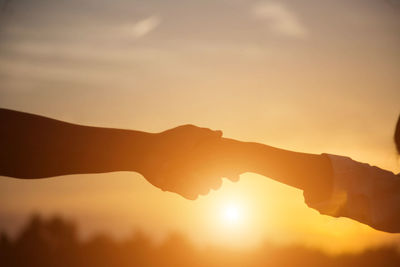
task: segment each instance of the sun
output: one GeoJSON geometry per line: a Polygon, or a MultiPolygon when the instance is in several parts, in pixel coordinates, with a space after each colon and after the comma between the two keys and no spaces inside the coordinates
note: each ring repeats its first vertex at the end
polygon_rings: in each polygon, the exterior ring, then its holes
{"type": "Polygon", "coordinates": [[[225,206],[224,206],[222,210],[222,218],[225,223],[233,224],[237,224],[242,220],[243,214],[242,210],[241,210],[240,206],[234,204],[230,204],[225,206]]]}
{"type": "Polygon", "coordinates": [[[250,246],[258,242],[258,234],[256,233],[252,209],[253,205],[245,197],[236,195],[233,196],[229,195],[212,203],[212,209],[208,209],[213,213],[208,213],[207,220],[210,224],[208,225],[211,235],[213,241],[226,247],[239,248],[250,246]]]}

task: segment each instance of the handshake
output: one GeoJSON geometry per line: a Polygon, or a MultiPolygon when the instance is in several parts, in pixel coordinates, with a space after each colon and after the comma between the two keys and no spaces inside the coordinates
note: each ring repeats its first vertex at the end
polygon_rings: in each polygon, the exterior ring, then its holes
{"type": "Polygon", "coordinates": [[[205,195],[212,189],[218,189],[222,183],[222,177],[227,177],[233,180],[238,180],[239,174],[243,172],[237,167],[243,167],[243,164],[238,164],[241,142],[229,139],[222,138],[222,132],[199,127],[192,125],[184,125],[158,133],[152,133],[130,130],[86,126],[69,123],[41,116],[0,108],[0,162],[0,176],[5,176],[26,179],[43,178],[74,174],[101,173],[119,171],[131,171],[140,173],[153,185],[165,191],[175,192],[188,199],[196,199],[200,194],[205,195]]]}
{"type": "Polygon", "coordinates": [[[199,127],[192,125],[184,125],[156,134],[151,134],[143,156],[142,166],[139,167],[138,172],[142,174],[150,183],[164,191],[169,191],[177,193],[188,199],[196,199],[198,195],[207,195],[211,189],[217,190],[221,185],[223,176],[233,181],[239,181],[239,174],[245,172],[238,168],[239,148],[241,142],[229,139],[222,138],[222,132],[199,127]]]}
{"type": "Polygon", "coordinates": [[[222,183],[222,176],[237,181],[240,174],[247,172],[254,172],[303,190],[317,188],[320,193],[330,189],[329,180],[319,179],[331,173],[329,160],[323,156],[288,151],[262,144],[239,141],[222,137],[222,132],[190,125],[184,125],[158,133],[152,133],[130,130],[86,126],[73,124],[36,115],[4,109],[0,109],[0,172],[0,176],[5,176],[26,179],[32,179],[74,174],[102,173],[120,171],[131,171],[140,173],[153,185],[165,191],[175,192],[188,199],[195,199],[200,195],[205,195],[212,189],[218,189],[222,183]]]}
{"type": "MultiPolygon", "coordinates": [[[[345,216],[367,224],[377,229],[390,232],[400,232],[400,207],[399,202],[400,182],[399,175],[365,164],[354,161],[347,157],[323,154],[319,155],[290,151],[262,144],[237,141],[232,139],[222,138],[222,132],[189,125],[184,125],[158,133],[151,133],[128,130],[85,126],[68,123],[40,116],[0,108],[0,176],[31,179],[73,174],[101,173],[119,171],[132,171],[140,173],[153,185],[165,191],[175,192],[188,199],[195,199],[200,195],[205,195],[212,189],[218,189],[222,183],[222,176],[237,182],[240,173],[253,172],[270,178],[293,187],[303,190],[307,205],[316,209],[321,213],[336,217],[345,216]],[[379,210],[379,219],[374,212],[379,210]]],[[[400,117],[394,134],[397,148],[400,152],[400,117]]]]}

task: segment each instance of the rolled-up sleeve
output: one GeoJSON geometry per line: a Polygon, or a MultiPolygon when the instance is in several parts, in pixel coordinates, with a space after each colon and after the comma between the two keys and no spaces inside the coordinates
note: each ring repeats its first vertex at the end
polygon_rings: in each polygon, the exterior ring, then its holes
{"type": "Polygon", "coordinates": [[[329,157],[333,171],[333,186],[330,197],[328,196],[322,201],[315,202],[311,192],[304,191],[305,202],[308,206],[319,211],[322,214],[338,217],[347,217],[369,225],[376,229],[388,232],[400,232],[400,176],[393,173],[368,164],[357,162],[348,157],[326,154],[322,155],[329,157]]]}

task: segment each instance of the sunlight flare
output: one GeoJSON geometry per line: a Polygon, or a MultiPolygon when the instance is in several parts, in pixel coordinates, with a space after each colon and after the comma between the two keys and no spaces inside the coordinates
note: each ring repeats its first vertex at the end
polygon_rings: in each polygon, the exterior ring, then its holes
{"type": "Polygon", "coordinates": [[[234,224],[236,224],[240,222],[243,214],[239,206],[234,204],[230,204],[226,206],[225,206],[222,211],[222,217],[225,223],[234,224]]]}

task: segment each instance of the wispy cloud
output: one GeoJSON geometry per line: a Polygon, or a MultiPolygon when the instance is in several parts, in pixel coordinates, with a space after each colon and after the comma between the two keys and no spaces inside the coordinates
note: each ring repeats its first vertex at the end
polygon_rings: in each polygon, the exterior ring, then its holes
{"type": "Polygon", "coordinates": [[[133,35],[135,38],[139,38],[144,36],[148,34],[152,31],[158,27],[161,22],[161,18],[157,16],[152,16],[145,19],[139,21],[135,23],[132,27],[131,31],[133,35]]]}
{"type": "Polygon", "coordinates": [[[266,22],[269,29],[274,32],[278,34],[287,36],[291,37],[302,38],[307,36],[308,32],[305,26],[300,22],[295,13],[288,9],[284,4],[276,2],[265,2],[256,4],[252,8],[252,13],[257,19],[262,20],[266,22]]]}

